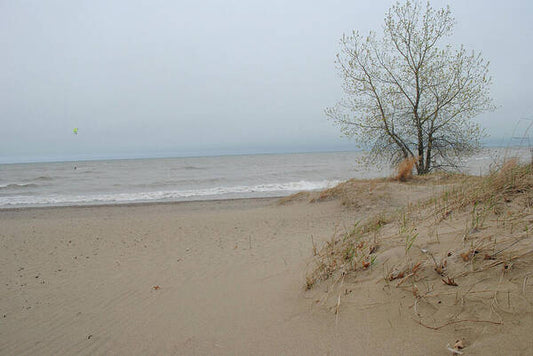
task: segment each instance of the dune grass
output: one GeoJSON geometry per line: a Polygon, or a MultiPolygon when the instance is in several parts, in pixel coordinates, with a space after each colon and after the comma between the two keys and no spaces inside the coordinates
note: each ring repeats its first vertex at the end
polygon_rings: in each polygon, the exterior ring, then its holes
{"type": "MultiPolygon", "coordinates": [[[[457,286],[457,279],[474,272],[500,266],[507,270],[520,260],[532,256],[533,248],[530,232],[533,226],[532,164],[520,164],[515,160],[509,160],[485,177],[455,176],[452,187],[428,200],[395,211],[382,212],[354,225],[349,231],[334,234],[321,248],[314,246],[314,266],[307,275],[305,286],[309,290],[319,282],[338,279],[351,274],[363,273],[376,264],[387,262],[390,266],[383,277],[388,281],[399,280],[400,286],[407,278],[440,278],[445,285],[457,286]],[[380,252],[400,244],[404,246],[405,257],[392,261],[383,261],[380,257],[380,252]],[[445,241],[439,238],[439,230],[448,230],[445,241]],[[429,252],[423,246],[434,244],[429,252]]],[[[348,181],[343,185],[326,190],[319,195],[317,200],[349,196],[346,187],[356,183],[348,181]]],[[[357,195],[362,199],[360,190],[357,195]]]]}

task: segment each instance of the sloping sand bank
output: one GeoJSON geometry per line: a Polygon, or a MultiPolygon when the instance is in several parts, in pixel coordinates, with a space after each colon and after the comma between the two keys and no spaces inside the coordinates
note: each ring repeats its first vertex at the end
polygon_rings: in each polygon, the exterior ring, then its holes
{"type": "MultiPolygon", "coordinates": [[[[372,210],[372,206],[347,209],[336,200],[312,204],[305,201],[295,201],[280,205],[277,199],[248,199],[224,201],[116,206],[8,210],[0,211],[0,283],[0,355],[111,354],[138,355],[155,354],[197,355],[208,354],[233,355],[373,354],[450,355],[445,346],[461,336],[461,324],[436,331],[421,326],[412,319],[412,299],[398,293],[388,293],[380,276],[360,280],[348,288],[338,314],[323,299],[331,294],[321,286],[305,291],[305,280],[313,250],[313,243],[320,244],[338,231],[347,229],[372,210]]],[[[413,198],[424,196],[437,188],[405,187],[413,198]]],[[[483,325],[489,335],[505,331],[502,326],[483,325]]],[[[522,320],[526,329],[533,326],[532,320],[522,320]]],[[[524,350],[531,350],[531,345],[522,345],[524,350]]]]}

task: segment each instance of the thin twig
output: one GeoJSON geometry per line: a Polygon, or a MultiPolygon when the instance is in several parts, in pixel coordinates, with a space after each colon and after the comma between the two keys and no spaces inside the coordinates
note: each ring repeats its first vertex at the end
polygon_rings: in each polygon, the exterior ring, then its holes
{"type": "Polygon", "coordinates": [[[464,322],[483,323],[488,323],[498,325],[502,325],[503,323],[502,322],[498,322],[487,320],[472,320],[468,319],[451,321],[439,326],[435,327],[430,326],[425,324],[421,321],[420,320],[412,319],[421,325],[429,329],[434,330],[438,330],[445,327],[450,325],[464,322]]]}
{"type": "Polygon", "coordinates": [[[531,250],[530,250],[522,254],[515,256],[511,257],[510,260],[514,260],[525,256],[529,254],[533,253],[533,249],[531,250]]]}
{"type": "Polygon", "coordinates": [[[507,246],[492,254],[492,256],[494,256],[508,249],[518,243],[522,241],[524,239],[518,239],[514,241],[514,242],[507,246]]]}
{"type": "Polygon", "coordinates": [[[415,297],[414,308],[415,314],[419,317],[421,317],[420,313],[418,311],[417,306],[418,302],[418,298],[415,297]]]}
{"type": "Polygon", "coordinates": [[[400,287],[408,278],[413,276],[416,274],[413,272],[404,277],[400,281],[396,286],[396,288],[400,287]]]}
{"type": "MultiPolygon", "coordinates": [[[[494,262],[483,268],[475,271],[469,272],[464,272],[456,276],[464,276],[470,273],[476,273],[488,270],[489,269],[496,266],[508,262],[507,261],[503,261],[498,261],[494,262]]],[[[508,261],[512,261],[523,257],[529,254],[533,253],[533,249],[519,255],[513,256],[508,259],[508,261]]]]}
{"type": "MultiPolygon", "coordinates": [[[[341,298],[340,291],[337,300],[337,302],[335,312],[335,319],[336,327],[338,324],[339,311],[341,300],[341,298]]],[[[342,290],[342,288],[344,281],[344,273],[341,280],[339,289],[342,290]]]]}
{"type": "Polygon", "coordinates": [[[464,353],[460,351],[455,349],[451,348],[450,344],[447,344],[446,349],[450,351],[454,355],[461,355],[464,353]]]}
{"type": "Polygon", "coordinates": [[[529,276],[532,273],[528,273],[524,278],[522,289],[522,291],[525,297],[526,293],[526,289],[527,283],[529,276]]]}

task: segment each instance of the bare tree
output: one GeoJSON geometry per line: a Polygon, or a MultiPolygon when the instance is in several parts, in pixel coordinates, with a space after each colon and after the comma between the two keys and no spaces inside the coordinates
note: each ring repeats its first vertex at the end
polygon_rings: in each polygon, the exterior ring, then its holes
{"type": "Polygon", "coordinates": [[[371,157],[386,157],[394,162],[414,156],[418,174],[425,174],[438,167],[456,167],[459,158],[472,153],[479,147],[482,129],[470,119],[483,112],[494,109],[489,92],[491,80],[488,74],[488,63],[477,52],[467,52],[463,45],[455,49],[450,45],[441,45],[442,40],[451,35],[455,21],[448,7],[437,10],[433,9],[428,2],[424,7],[418,2],[408,2],[404,4],[396,3],[386,14],[382,37],[378,38],[374,31],[364,38],[356,30],[350,35],[344,35],[340,41],[341,49],[336,62],[339,73],[343,81],[344,98],[334,106],[326,109],[326,114],[338,124],[345,135],[354,137],[361,146],[370,149],[371,157]]]}

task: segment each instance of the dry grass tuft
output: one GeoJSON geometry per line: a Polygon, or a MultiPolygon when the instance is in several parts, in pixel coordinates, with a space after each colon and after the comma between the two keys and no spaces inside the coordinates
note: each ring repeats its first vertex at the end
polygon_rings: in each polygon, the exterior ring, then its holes
{"type": "Polygon", "coordinates": [[[340,277],[348,273],[360,270],[367,270],[375,263],[377,253],[379,249],[379,244],[376,237],[379,230],[389,222],[391,218],[384,215],[376,215],[369,219],[364,224],[356,223],[350,231],[339,234],[335,233],[322,249],[318,249],[314,248],[316,267],[306,276],[306,289],[310,289],[319,281],[324,281],[329,279],[335,275],[340,277]]]}
{"type": "Polygon", "coordinates": [[[295,202],[307,201],[311,203],[318,203],[327,201],[338,200],[344,206],[348,208],[357,208],[363,206],[370,206],[379,202],[384,203],[388,200],[387,183],[387,179],[373,179],[365,180],[351,179],[335,186],[318,192],[309,192],[305,191],[296,193],[278,200],[278,204],[283,205],[295,202]]]}
{"type": "Polygon", "coordinates": [[[407,181],[413,177],[413,170],[416,164],[417,158],[415,157],[409,157],[400,162],[397,168],[397,174],[395,178],[397,180],[402,182],[406,182],[407,181]]]}
{"type": "Polygon", "coordinates": [[[358,206],[355,192],[359,191],[359,183],[361,182],[354,179],[352,179],[345,182],[343,182],[334,187],[326,189],[320,192],[317,197],[313,197],[310,201],[312,203],[337,199],[339,199],[343,205],[350,206],[358,206]]]}
{"type": "Polygon", "coordinates": [[[309,200],[311,193],[307,191],[302,191],[285,197],[283,197],[278,200],[278,204],[283,205],[294,202],[299,201],[304,201],[309,200]]]}
{"type": "Polygon", "coordinates": [[[378,200],[386,198],[386,194],[378,189],[376,189],[380,183],[384,183],[386,179],[359,180],[354,179],[349,180],[341,183],[334,187],[322,191],[310,199],[310,202],[313,203],[334,200],[338,200],[344,207],[357,208],[366,205],[376,203],[378,200]]]}
{"type": "Polygon", "coordinates": [[[510,199],[514,195],[526,193],[530,198],[532,193],[531,188],[533,184],[532,164],[520,165],[516,159],[515,159],[504,162],[501,168],[491,173],[483,183],[482,187],[479,191],[480,194],[478,199],[486,199],[490,197],[490,195],[496,195],[506,200],[510,199]]]}
{"type": "Polygon", "coordinates": [[[504,162],[499,168],[494,170],[487,176],[482,178],[476,177],[465,177],[461,184],[456,185],[454,189],[444,192],[439,198],[441,209],[440,213],[443,218],[447,217],[454,211],[460,210],[469,207],[477,207],[482,204],[484,208],[490,210],[497,215],[501,215],[505,209],[505,206],[514,201],[523,203],[527,208],[533,206],[533,195],[531,187],[533,186],[533,172],[531,164],[519,164],[515,158],[504,162]]]}

